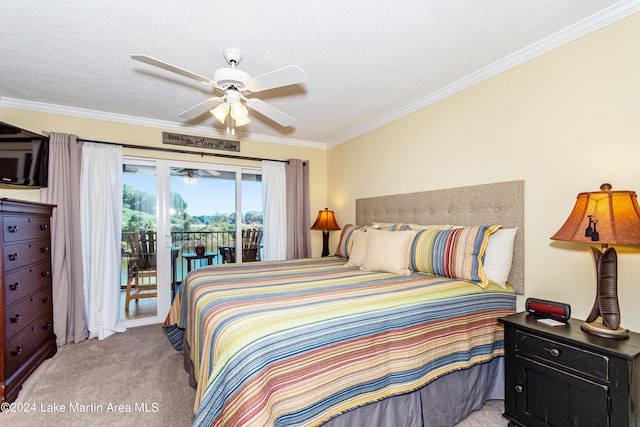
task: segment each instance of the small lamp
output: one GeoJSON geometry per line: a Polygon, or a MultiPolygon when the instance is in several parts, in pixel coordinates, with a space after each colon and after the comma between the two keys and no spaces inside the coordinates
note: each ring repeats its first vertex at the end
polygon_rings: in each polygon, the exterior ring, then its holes
{"type": "Polygon", "coordinates": [[[640,209],[635,191],[612,191],[612,185],[604,183],[598,192],[587,192],[578,194],[576,203],[569,217],[564,224],[550,239],[556,240],[587,243],[600,242],[602,250],[592,247],[596,267],[597,281],[596,298],[592,309],[582,326],[583,331],[607,338],[622,339],[628,338],[628,334],[620,325],[620,312],[617,291],[617,255],[615,249],[609,244],[640,245],[640,209]]]}
{"type": "Polygon", "coordinates": [[[334,212],[329,210],[326,208],[318,212],[318,215],[316,220],[311,228],[313,230],[323,230],[323,245],[322,258],[329,255],[328,243],[329,239],[329,231],[340,230],[340,228],[337,223],[334,216],[334,212]]]}

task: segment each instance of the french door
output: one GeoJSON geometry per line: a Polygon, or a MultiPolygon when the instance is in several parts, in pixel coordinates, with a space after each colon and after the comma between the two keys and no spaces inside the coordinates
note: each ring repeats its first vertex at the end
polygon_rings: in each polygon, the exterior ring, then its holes
{"type": "Polygon", "coordinates": [[[262,186],[260,169],[234,166],[133,158],[125,158],[123,162],[123,217],[121,301],[121,320],[125,327],[163,322],[168,312],[175,291],[186,275],[193,269],[209,264],[219,264],[225,262],[242,262],[242,250],[234,260],[223,259],[223,249],[242,245],[243,229],[262,230],[262,186]]]}

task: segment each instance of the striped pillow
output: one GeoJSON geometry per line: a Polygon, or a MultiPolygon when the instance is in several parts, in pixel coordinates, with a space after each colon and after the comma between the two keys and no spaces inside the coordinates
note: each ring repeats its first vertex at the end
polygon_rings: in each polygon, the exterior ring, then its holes
{"type": "Polygon", "coordinates": [[[494,225],[492,226],[469,226],[445,230],[433,229],[423,230],[418,232],[412,244],[410,255],[410,268],[414,271],[445,277],[470,281],[484,288],[490,284],[483,271],[482,262],[489,236],[502,226],[494,225]]]}
{"type": "Polygon", "coordinates": [[[348,224],[343,227],[338,245],[336,249],[335,255],[341,257],[345,258],[349,258],[353,244],[353,235],[354,231],[359,230],[366,231],[368,227],[361,225],[348,224]]]}

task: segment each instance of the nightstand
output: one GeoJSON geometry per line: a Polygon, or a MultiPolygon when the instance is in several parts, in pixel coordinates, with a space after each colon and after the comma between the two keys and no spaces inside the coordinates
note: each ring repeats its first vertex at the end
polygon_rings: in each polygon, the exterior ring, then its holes
{"type": "Polygon", "coordinates": [[[623,340],[606,339],[585,333],[580,328],[582,321],[571,319],[563,326],[549,326],[538,322],[536,318],[523,312],[499,319],[505,326],[505,412],[503,416],[509,420],[509,426],[640,426],[640,407],[636,407],[640,394],[640,333],[630,333],[629,339],[623,340]]]}

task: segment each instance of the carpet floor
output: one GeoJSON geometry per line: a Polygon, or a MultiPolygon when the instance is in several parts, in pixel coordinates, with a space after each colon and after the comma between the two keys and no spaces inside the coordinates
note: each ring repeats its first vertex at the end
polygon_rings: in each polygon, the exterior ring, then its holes
{"type": "MultiPolygon", "coordinates": [[[[192,426],[192,409],[195,393],[188,383],[188,376],[183,367],[182,355],[175,351],[167,339],[160,324],[128,329],[125,333],[113,335],[102,341],[94,339],[77,344],[68,344],[60,348],[54,357],[45,361],[25,383],[10,411],[0,413],[0,425],[49,427],[68,426],[165,426],[173,427],[192,426]]],[[[506,426],[506,420],[501,417],[504,405],[501,401],[488,401],[486,405],[462,421],[456,427],[479,427],[506,426]]]]}

